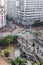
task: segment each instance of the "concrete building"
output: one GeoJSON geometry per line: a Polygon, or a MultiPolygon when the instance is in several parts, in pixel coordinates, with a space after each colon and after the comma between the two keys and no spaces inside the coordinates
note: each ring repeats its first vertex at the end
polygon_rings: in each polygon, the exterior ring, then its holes
{"type": "Polygon", "coordinates": [[[43,0],[19,0],[20,12],[20,23],[25,24],[23,25],[33,24],[35,20],[40,19],[42,22],[43,20],[43,0]]]}
{"type": "Polygon", "coordinates": [[[11,18],[16,19],[17,17],[17,9],[16,4],[16,0],[7,0],[7,15],[11,18]]]}
{"type": "Polygon", "coordinates": [[[6,24],[6,20],[7,8],[7,4],[6,0],[3,1],[3,5],[2,2],[2,0],[0,0],[0,28],[4,27],[6,24]]]}
{"type": "MultiPolygon", "coordinates": [[[[43,41],[42,41],[37,37],[35,35],[36,33],[35,32],[30,30],[27,30],[19,34],[18,35],[18,42],[20,46],[20,49],[26,54],[27,58],[31,57],[30,58],[32,57],[32,61],[34,57],[34,61],[39,58],[41,62],[42,61],[43,63],[43,41]],[[38,58],[37,59],[37,57],[38,57],[38,58]]],[[[38,59],[38,61],[39,61],[39,60],[38,59]]]]}

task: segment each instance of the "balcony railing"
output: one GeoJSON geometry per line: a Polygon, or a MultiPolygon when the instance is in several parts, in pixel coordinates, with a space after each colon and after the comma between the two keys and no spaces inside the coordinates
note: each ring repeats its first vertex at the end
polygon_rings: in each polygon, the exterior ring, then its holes
{"type": "Polygon", "coordinates": [[[43,52],[40,51],[42,50],[37,49],[37,50],[36,54],[41,58],[43,59],[43,52]]]}

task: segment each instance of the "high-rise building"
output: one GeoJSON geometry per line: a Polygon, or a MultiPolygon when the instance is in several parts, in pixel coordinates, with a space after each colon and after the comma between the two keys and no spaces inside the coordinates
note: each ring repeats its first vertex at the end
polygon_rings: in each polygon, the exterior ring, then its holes
{"type": "Polygon", "coordinates": [[[43,0],[19,0],[20,12],[20,17],[21,23],[25,25],[32,24],[33,24],[35,20],[39,19],[43,21],[43,0]]]}
{"type": "Polygon", "coordinates": [[[7,9],[7,5],[6,0],[2,0],[4,1],[0,0],[0,28],[4,27],[6,24],[6,19],[7,9]]]}
{"type": "Polygon", "coordinates": [[[17,11],[16,4],[16,0],[7,0],[7,14],[9,17],[14,19],[17,18],[17,11]]]}

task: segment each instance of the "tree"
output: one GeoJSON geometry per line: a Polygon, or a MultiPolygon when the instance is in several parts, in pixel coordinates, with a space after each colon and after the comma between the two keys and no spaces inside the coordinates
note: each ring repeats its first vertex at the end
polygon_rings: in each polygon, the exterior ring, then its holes
{"type": "Polygon", "coordinates": [[[43,26],[43,22],[39,20],[37,20],[34,22],[34,26],[39,27],[39,26],[43,26]]]}
{"type": "Polygon", "coordinates": [[[0,39],[0,46],[4,46],[3,47],[7,46],[11,44],[17,44],[17,36],[7,35],[9,36],[4,37],[6,38],[0,39]]]}
{"type": "Polygon", "coordinates": [[[4,42],[4,40],[2,39],[0,39],[0,46],[3,46],[4,42]]]}
{"type": "Polygon", "coordinates": [[[18,58],[16,59],[14,60],[16,61],[12,60],[11,61],[11,65],[26,65],[24,63],[26,62],[18,58]]]}
{"type": "Polygon", "coordinates": [[[36,26],[40,25],[40,20],[36,20],[34,23],[34,26],[38,27],[36,26]]]}
{"type": "Polygon", "coordinates": [[[13,18],[12,18],[7,15],[6,16],[6,20],[9,21],[13,21],[13,18]]]}
{"type": "Polygon", "coordinates": [[[17,42],[17,36],[14,36],[13,39],[13,43],[17,44],[18,40],[17,42]]]}
{"type": "Polygon", "coordinates": [[[6,44],[7,42],[10,46],[11,43],[13,43],[13,36],[10,35],[5,38],[6,44]]]}
{"type": "Polygon", "coordinates": [[[4,46],[2,47],[8,46],[8,43],[6,43],[5,39],[0,39],[0,46],[4,46]]]}
{"type": "Polygon", "coordinates": [[[5,57],[9,57],[9,52],[8,51],[4,51],[4,55],[5,57]]]}
{"type": "Polygon", "coordinates": [[[37,65],[34,61],[32,64],[33,65],[37,65]]]}
{"type": "Polygon", "coordinates": [[[43,61],[42,63],[39,64],[42,65],[43,65],[43,61]]]}
{"type": "Polygon", "coordinates": [[[10,35],[5,38],[6,44],[7,42],[10,46],[10,44],[14,44],[17,43],[17,36],[14,36],[10,35]]]}

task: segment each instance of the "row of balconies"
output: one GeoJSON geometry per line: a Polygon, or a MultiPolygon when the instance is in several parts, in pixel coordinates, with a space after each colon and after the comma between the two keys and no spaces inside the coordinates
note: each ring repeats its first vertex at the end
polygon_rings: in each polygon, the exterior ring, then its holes
{"type": "Polygon", "coordinates": [[[36,54],[37,55],[41,58],[43,59],[43,52],[41,47],[41,50],[39,50],[40,48],[40,46],[37,46],[37,43],[34,47],[28,43],[27,45],[24,41],[24,43],[20,40],[17,41],[19,42],[22,47],[23,44],[24,49],[22,48],[25,52],[31,53],[35,52],[36,54]],[[39,47],[39,48],[38,49],[38,47],[39,47]]]}
{"type": "Polygon", "coordinates": [[[43,59],[43,50],[42,52],[43,48],[41,48],[39,45],[36,49],[35,47],[35,52],[37,55],[38,56],[43,59]],[[38,47],[39,47],[39,48],[38,49],[38,47]]]}

